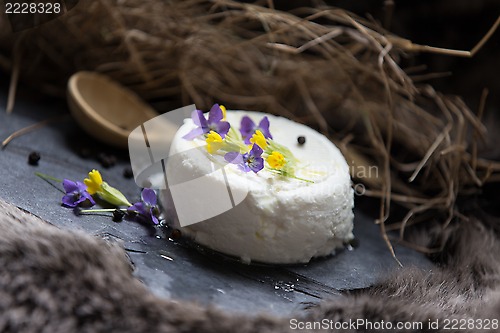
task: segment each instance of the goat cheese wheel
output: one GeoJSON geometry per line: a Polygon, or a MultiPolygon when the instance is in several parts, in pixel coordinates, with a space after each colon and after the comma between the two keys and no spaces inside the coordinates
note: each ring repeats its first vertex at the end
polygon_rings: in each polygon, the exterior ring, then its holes
{"type": "Polygon", "coordinates": [[[176,134],[172,143],[166,171],[170,189],[160,191],[160,199],[168,221],[197,243],[216,251],[239,258],[248,263],[252,261],[273,264],[307,263],[313,258],[332,254],[353,238],[353,207],[354,203],[348,164],[337,147],[323,135],[308,127],[285,118],[259,112],[239,111],[227,111],[226,120],[238,131],[243,116],[248,116],[256,123],[266,115],[269,120],[271,133],[274,141],[288,148],[298,160],[293,177],[280,175],[268,167],[257,172],[244,172],[238,165],[226,162],[223,155],[208,154],[204,136],[189,141],[182,137],[197,127],[192,119],[186,119],[176,134]]]}

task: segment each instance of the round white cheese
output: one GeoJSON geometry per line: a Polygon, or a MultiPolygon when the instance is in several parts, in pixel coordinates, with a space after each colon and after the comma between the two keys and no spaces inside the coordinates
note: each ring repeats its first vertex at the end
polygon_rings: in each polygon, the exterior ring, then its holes
{"type": "Polygon", "coordinates": [[[265,168],[258,173],[244,172],[234,164],[227,164],[221,156],[212,155],[207,152],[203,138],[188,141],[182,137],[196,127],[191,119],[186,119],[173,140],[167,165],[167,176],[170,189],[161,191],[160,196],[167,217],[176,228],[196,242],[211,249],[240,258],[245,262],[252,261],[277,264],[305,263],[314,257],[329,255],[353,238],[353,192],[347,163],[338,148],[324,136],[308,127],[285,118],[257,112],[239,111],[227,111],[227,121],[238,130],[243,115],[249,116],[257,125],[264,115],[270,119],[270,130],[274,141],[287,147],[298,160],[295,176],[309,181],[278,175],[265,168]],[[303,135],[307,141],[301,146],[296,139],[303,135]]]}

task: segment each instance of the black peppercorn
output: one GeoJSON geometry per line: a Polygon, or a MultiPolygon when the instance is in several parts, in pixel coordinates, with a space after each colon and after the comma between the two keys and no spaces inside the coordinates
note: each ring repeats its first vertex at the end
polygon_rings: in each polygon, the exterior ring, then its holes
{"type": "Polygon", "coordinates": [[[30,153],[28,157],[28,163],[33,166],[38,165],[38,163],[41,158],[41,156],[39,152],[34,151],[30,153]]]}
{"type": "Polygon", "coordinates": [[[171,238],[174,239],[178,239],[182,236],[181,231],[177,229],[173,229],[171,233],[171,238]]]}
{"type": "Polygon", "coordinates": [[[111,219],[115,222],[120,222],[122,221],[125,214],[125,212],[121,210],[117,209],[116,208],[113,212],[113,219],[111,219]]]}
{"type": "Polygon", "coordinates": [[[78,151],[79,156],[85,159],[91,157],[93,153],[91,149],[87,147],[81,147],[78,151]]]}
{"type": "Polygon", "coordinates": [[[109,155],[105,153],[100,153],[97,158],[100,164],[105,168],[109,168],[115,165],[116,163],[116,157],[113,155],[109,155]]]}
{"type": "Polygon", "coordinates": [[[133,176],[133,171],[131,167],[126,167],[123,171],[123,177],[129,179],[133,178],[134,174],[133,176]]]}
{"type": "Polygon", "coordinates": [[[307,139],[303,136],[299,136],[297,139],[297,140],[299,144],[300,145],[301,145],[305,144],[306,140],[307,139]]]}

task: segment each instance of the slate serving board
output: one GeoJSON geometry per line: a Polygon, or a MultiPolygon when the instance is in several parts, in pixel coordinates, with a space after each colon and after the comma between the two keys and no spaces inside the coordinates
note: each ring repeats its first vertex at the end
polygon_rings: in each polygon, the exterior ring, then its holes
{"type": "MultiPolygon", "coordinates": [[[[118,188],[132,201],[139,200],[140,189],[133,180],[124,178],[122,172],[129,164],[126,152],[116,151],[92,140],[81,131],[69,114],[64,102],[45,99],[33,99],[30,94],[18,96],[14,113],[7,115],[5,111],[6,91],[4,86],[0,92],[0,139],[2,140],[14,131],[42,120],[56,117],[56,122],[14,140],[0,152],[0,198],[36,215],[61,228],[83,230],[88,233],[111,240],[121,240],[135,268],[134,274],[148,286],[151,291],[160,296],[194,301],[203,304],[212,304],[233,312],[243,312],[249,314],[261,312],[283,315],[299,310],[307,304],[329,297],[338,297],[341,291],[369,287],[386,274],[399,269],[382,240],[378,226],[373,224],[373,217],[366,214],[364,209],[355,208],[355,234],[360,244],[356,249],[340,251],[336,256],[315,260],[307,265],[281,266],[246,265],[202,249],[185,241],[171,238],[170,231],[164,228],[149,228],[133,222],[114,223],[107,215],[91,215],[75,216],[71,209],[61,208],[60,201],[62,194],[60,184],[47,182],[35,176],[35,170],[59,178],[82,180],[91,169],[98,168],[109,183],[118,188]],[[94,156],[103,151],[114,154],[118,157],[116,165],[108,169],[103,168],[94,156]],[[38,151],[42,155],[38,166],[31,166],[26,162],[30,151],[38,151]]],[[[433,265],[423,256],[405,247],[396,247],[398,259],[406,266],[415,265],[429,270],[433,265]]],[[[370,205],[358,197],[355,202],[357,206],[370,205]]]]}

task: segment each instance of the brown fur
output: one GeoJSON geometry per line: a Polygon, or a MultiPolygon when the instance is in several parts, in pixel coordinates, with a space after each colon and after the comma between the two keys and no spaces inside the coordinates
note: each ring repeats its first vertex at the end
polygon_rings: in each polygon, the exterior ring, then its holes
{"type": "MultiPolygon", "coordinates": [[[[244,332],[290,332],[289,318],[276,318],[264,315],[253,317],[227,314],[215,308],[204,308],[190,303],[159,299],[151,293],[133,276],[123,249],[118,244],[110,244],[81,232],[61,230],[0,201],[0,264],[0,332],[244,332]]],[[[445,252],[454,254],[442,259],[443,265],[429,273],[413,268],[402,269],[373,288],[347,294],[342,298],[325,301],[303,313],[302,320],[319,320],[328,318],[336,321],[363,318],[373,321],[421,321],[469,318],[500,318],[500,244],[494,234],[476,220],[464,225],[450,236],[445,252]]]]}
{"type": "MultiPolygon", "coordinates": [[[[429,321],[439,320],[442,329],[446,320],[477,319],[500,319],[500,248],[500,244],[494,235],[476,221],[471,221],[469,225],[464,225],[451,236],[444,252],[454,253],[444,261],[441,266],[429,272],[410,267],[401,270],[372,288],[347,296],[350,301],[344,300],[332,302],[325,302],[319,305],[317,312],[313,314],[313,318],[334,317],[339,319],[358,318],[366,318],[374,321],[413,322],[418,321],[424,323],[424,329],[429,321]]],[[[472,332],[477,330],[468,330],[472,332]]]]}

